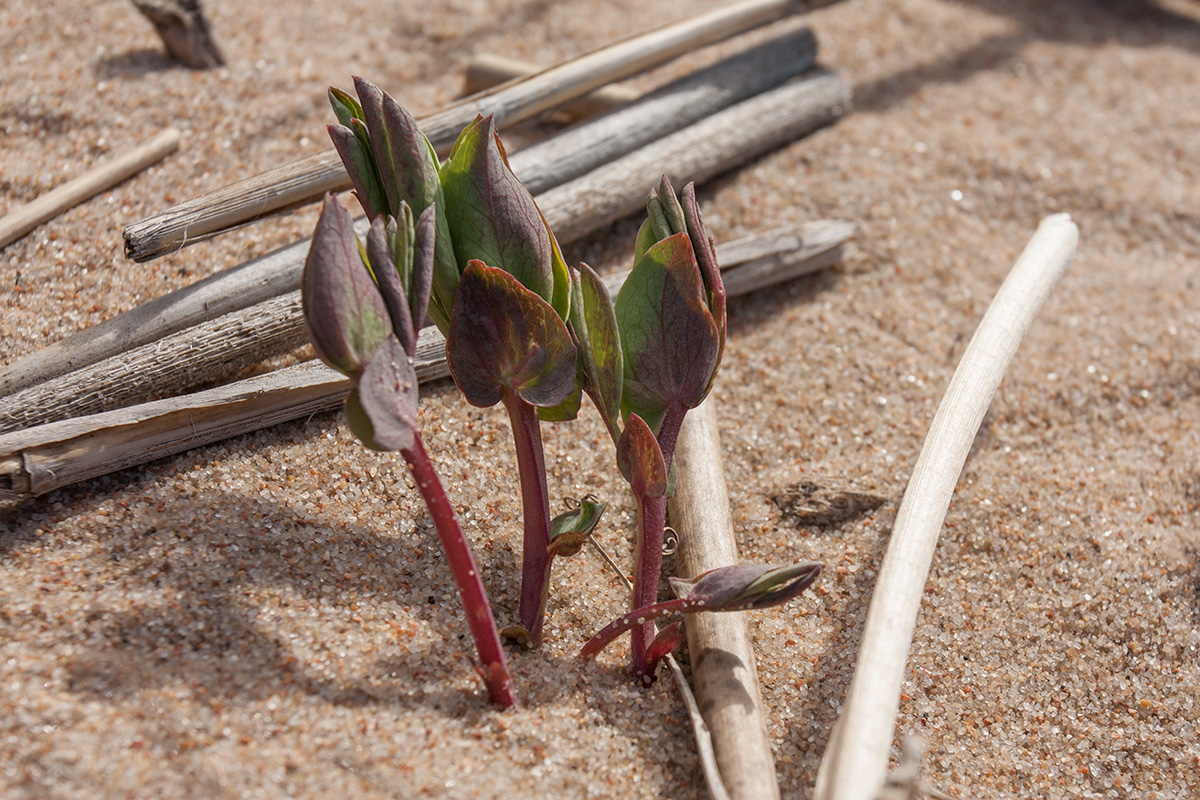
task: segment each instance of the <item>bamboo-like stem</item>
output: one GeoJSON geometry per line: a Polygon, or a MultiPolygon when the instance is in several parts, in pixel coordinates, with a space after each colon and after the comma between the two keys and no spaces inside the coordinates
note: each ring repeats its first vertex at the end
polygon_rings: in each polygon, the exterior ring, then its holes
{"type": "MultiPolygon", "coordinates": [[[[690,614],[685,623],[691,669],[699,704],[713,739],[713,748],[722,779],[733,800],[778,800],[780,795],[757,675],[754,651],[744,614],[700,613],[690,614]]],[[[680,537],[674,563],[681,578],[691,578],[713,569],[737,564],[739,560],[721,457],[715,402],[711,395],[688,414],[681,429],[676,450],[676,490],[669,503],[670,521],[680,537]]]]}
{"type": "Polygon", "coordinates": [[[416,485],[429,511],[460,597],[481,664],[480,674],[488,689],[491,700],[502,708],[517,706],[517,697],[486,592],[472,556],[468,543],[421,438],[417,433],[412,447],[401,452],[412,473],[416,485]]]}
{"type": "MultiPolygon", "coordinates": [[[[48,423],[0,436],[0,500],[34,496],[82,481],[341,405],[350,383],[340,374],[315,361],[194,394],[48,423]]],[[[826,221],[764,236],[785,250],[764,252],[758,237],[717,247],[727,293],[731,297],[766,285],[769,274],[791,277],[836,263],[854,227],[851,223],[826,221]],[[743,281],[737,276],[743,269],[751,271],[753,280],[743,281]],[[737,267],[741,253],[758,257],[737,267]],[[802,247],[791,249],[798,240],[802,247]]],[[[415,370],[421,382],[446,377],[445,340],[433,327],[422,330],[415,356],[415,370]]],[[[629,271],[606,276],[609,293],[615,295],[629,271]]],[[[168,353],[157,369],[168,377],[175,363],[168,353]]]]}
{"type": "MultiPolygon", "coordinates": [[[[444,151],[477,114],[494,115],[499,125],[509,125],[555,107],[603,85],[635,75],[691,51],[813,7],[829,3],[794,0],[747,0],[597,49],[572,60],[468,98],[436,114],[420,118],[419,125],[437,149],[444,151]]],[[[328,152],[271,170],[204,195],[128,226],[124,231],[126,257],[142,262],[252,220],[320,199],[324,193],[349,188],[349,181],[336,153],[328,152]]]]}
{"type": "MultiPolygon", "coordinates": [[[[722,172],[837,118],[848,99],[848,89],[836,76],[820,73],[772,91],[768,102],[747,101],[730,107],[668,138],[648,144],[619,160],[636,172],[625,176],[623,167],[604,166],[536,197],[559,241],[564,245],[644,206],[646,187],[654,184],[665,169],[678,184],[722,172]],[[621,191],[615,192],[604,181],[617,181],[621,191]],[[699,129],[695,135],[677,138],[690,129],[699,129]],[[584,214],[585,219],[573,220],[570,214],[584,214]]],[[[0,397],[152,342],[196,324],[297,289],[308,244],[307,240],[281,249],[154,300],[43,349],[0,370],[0,397]]],[[[521,152],[537,153],[538,145],[521,152]]],[[[786,252],[785,240],[775,244],[786,252]]],[[[767,261],[760,268],[774,270],[767,261]]]]}
{"type": "Polygon", "coordinates": [[[522,627],[529,637],[528,646],[540,647],[552,562],[549,551],[550,539],[549,497],[539,419],[536,408],[520,398],[511,390],[504,390],[502,401],[509,416],[516,451],[522,498],[523,528],[522,577],[518,616],[522,627]]]}
{"type": "Polygon", "coordinates": [[[168,127],[148,142],[105,162],[29,202],[12,210],[0,220],[0,249],[22,237],[38,226],[95,195],[112,187],[152,165],[177,149],[181,138],[180,131],[168,127]]]}
{"type": "Polygon", "coordinates": [[[936,544],[954,489],[979,426],[1019,344],[1075,253],[1079,231],[1066,213],[1046,217],[1001,286],[969,344],[936,413],[901,504],[876,583],[856,661],[857,665],[842,713],[835,727],[817,775],[815,797],[821,800],[873,800],[884,786],[907,658],[923,592],[936,544]]]}

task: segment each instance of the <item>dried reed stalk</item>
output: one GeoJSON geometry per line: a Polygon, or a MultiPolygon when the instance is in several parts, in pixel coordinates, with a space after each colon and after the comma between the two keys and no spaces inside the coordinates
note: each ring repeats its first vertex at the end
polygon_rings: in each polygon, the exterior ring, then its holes
{"type": "MultiPolygon", "coordinates": [[[[635,75],[691,51],[819,5],[828,4],[829,0],[747,0],[597,49],[572,60],[465,99],[440,112],[420,119],[419,124],[439,152],[447,150],[461,130],[479,114],[494,115],[499,125],[509,125],[555,107],[609,83],[635,75]]],[[[349,188],[349,181],[336,154],[331,151],[273,169],[206,194],[131,225],[124,230],[126,257],[136,261],[149,260],[230,228],[319,199],[324,193],[349,188]]]]}
{"type": "MultiPolygon", "coordinates": [[[[64,486],[341,405],[350,384],[343,376],[315,361],[221,387],[88,416],[63,420],[0,435],[0,501],[35,496],[64,486]]],[[[840,257],[842,244],[854,228],[847,223],[811,224],[801,236],[807,246],[797,251],[763,257],[726,271],[725,282],[728,294],[735,295],[764,285],[764,273],[773,273],[782,279],[823,267],[840,257]],[[750,281],[739,280],[738,274],[749,267],[752,273],[750,281]]],[[[422,330],[415,362],[421,382],[448,375],[444,355],[444,340],[434,327],[422,330]]],[[[614,293],[627,273],[622,272],[605,278],[614,293]]],[[[728,250],[718,250],[718,257],[730,261],[728,250]]],[[[786,243],[795,233],[781,237],[786,243]]],[[[761,250],[759,243],[747,249],[761,250]]]]}
{"type": "Polygon", "coordinates": [[[1075,253],[1079,231],[1066,213],[1046,217],[1001,286],[969,344],[936,413],[899,510],[872,597],[850,689],[818,773],[815,792],[817,800],[874,800],[884,787],[908,653],[934,550],[953,492],[975,436],[995,392],[1022,339],[1075,253]]]}
{"type": "MultiPolygon", "coordinates": [[[[753,645],[743,613],[697,613],[686,615],[685,626],[696,697],[709,730],[721,778],[732,800],[778,800],[780,795],[757,675],[753,645]]],[[[674,463],[677,469],[676,491],[669,503],[670,522],[680,536],[675,565],[681,578],[691,578],[709,570],[738,563],[738,553],[723,470],[714,397],[710,397],[686,416],[679,435],[674,463]]]]}
{"type": "MultiPolygon", "coordinates": [[[[838,118],[847,102],[848,88],[834,74],[812,73],[755,98],[730,106],[671,136],[651,142],[625,156],[536,197],[561,243],[567,244],[642,207],[647,190],[665,170],[678,185],[725,171],[838,118]]],[[[307,241],[289,246],[156,299],[45,348],[0,370],[0,398],[166,337],[194,325],[298,289],[300,272],[308,245],[307,241]]],[[[522,152],[527,163],[536,163],[541,146],[535,145],[522,152]]],[[[565,163],[573,170],[578,163],[571,160],[565,163]]]]}

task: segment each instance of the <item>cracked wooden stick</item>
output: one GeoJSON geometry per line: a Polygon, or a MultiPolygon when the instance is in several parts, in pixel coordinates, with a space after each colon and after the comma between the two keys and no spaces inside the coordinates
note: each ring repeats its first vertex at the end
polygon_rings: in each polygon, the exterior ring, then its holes
{"type": "MultiPolygon", "coordinates": [[[[835,74],[816,72],[724,109],[672,135],[657,140],[536,197],[560,243],[566,244],[643,206],[646,192],[665,169],[679,185],[720,173],[837,119],[848,100],[848,88],[835,74]]],[[[307,240],[276,251],[156,299],[56,343],[0,369],[0,397],[4,397],[237,310],[297,290],[308,245],[307,240]]],[[[536,162],[541,144],[523,151],[529,164],[536,162]]],[[[579,166],[572,159],[570,170],[579,166]]]]}
{"type": "Polygon", "coordinates": [[[817,800],[874,800],[884,788],[908,653],[935,547],[954,489],[982,419],[1007,368],[1025,334],[1074,255],[1079,231],[1066,213],[1046,217],[1001,286],[969,344],[936,413],[901,504],[875,586],[848,695],[819,768],[815,790],[817,800]]]}
{"type": "MultiPolygon", "coordinates": [[[[744,614],[734,613],[698,613],[685,615],[685,626],[696,697],[710,733],[721,778],[732,800],[777,800],[780,795],[757,676],[753,646],[744,614]]],[[[676,492],[669,502],[670,521],[680,537],[675,561],[680,578],[692,578],[704,572],[739,562],[723,469],[714,398],[710,395],[701,405],[687,414],[679,435],[675,457],[677,472],[676,492]]]]}
{"type": "MultiPolygon", "coordinates": [[[[345,377],[315,361],[217,388],[92,415],[68,419],[0,435],[0,501],[39,495],[59,487],[136,465],[341,405],[350,384],[345,377]]],[[[759,258],[724,273],[727,292],[732,296],[827,266],[839,260],[842,244],[854,228],[849,223],[811,224],[802,249],[761,256],[762,240],[751,240],[750,252],[759,251],[759,258]]],[[[434,327],[423,329],[415,358],[418,377],[422,382],[447,375],[444,340],[434,327]]],[[[606,277],[614,294],[627,272],[606,277]]],[[[786,233],[780,241],[784,246],[794,241],[795,233],[786,233]]],[[[727,248],[718,250],[718,257],[732,262],[727,248]]]]}
{"type": "MultiPolygon", "coordinates": [[[[498,124],[509,125],[557,106],[598,87],[639,73],[696,49],[814,7],[828,4],[834,0],[747,0],[597,49],[577,58],[456,103],[445,110],[417,121],[439,152],[447,150],[462,129],[479,114],[495,114],[498,124]]],[[[336,153],[329,151],[256,175],[178,205],[128,226],[124,232],[126,257],[136,261],[146,261],[253,220],[317,200],[327,192],[349,188],[349,181],[336,153]]]]}

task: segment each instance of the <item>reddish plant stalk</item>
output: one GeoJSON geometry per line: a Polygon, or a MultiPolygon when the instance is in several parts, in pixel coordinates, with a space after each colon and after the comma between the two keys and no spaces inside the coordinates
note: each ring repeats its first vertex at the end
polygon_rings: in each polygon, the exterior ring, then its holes
{"type": "Polygon", "coordinates": [[[515,444],[522,495],[524,536],[521,592],[518,616],[521,625],[530,636],[530,646],[537,647],[541,642],[552,562],[550,554],[550,509],[544,455],[537,409],[510,390],[505,389],[502,399],[509,416],[515,444]]]}
{"type": "Polygon", "coordinates": [[[487,687],[491,700],[503,708],[516,707],[517,698],[487,595],[477,570],[467,541],[420,436],[415,433],[413,447],[401,451],[409,466],[417,486],[431,515],[465,611],[481,664],[479,671],[487,687]]]}
{"type": "MultiPolygon", "coordinates": [[[[638,511],[638,526],[635,550],[636,554],[631,609],[631,615],[656,604],[661,571],[668,497],[665,493],[659,497],[636,496],[638,511]]],[[[649,662],[648,651],[656,636],[656,627],[651,618],[645,623],[633,629],[631,649],[633,676],[640,681],[651,675],[655,665],[649,662]]],[[[686,409],[680,406],[671,406],[662,420],[657,439],[669,475],[674,451],[686,409]]]]}

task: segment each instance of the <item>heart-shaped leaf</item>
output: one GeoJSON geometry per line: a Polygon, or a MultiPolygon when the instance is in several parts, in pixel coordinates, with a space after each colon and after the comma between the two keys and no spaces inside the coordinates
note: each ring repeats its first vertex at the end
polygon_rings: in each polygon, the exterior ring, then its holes
{"type": "Polygon", "coordinates": [[[673,577],[667,579],[673,592],[694,608],[709,611],[732,611],[767,608],[785,603],[805,590],[815,581],[823,566],[817,562],[801,562],[796,564],[780,566],[749,564],[737,564],[708,571],[690,580],[673,577]]]}
{"type": "Polygon", "coordinates": [[[310,338],[318,355],[326,364],[350,376],[358,375],[371,359],[380,344],[391,332],[391,322],[385,304],[363,259],[349,213],[331,197],[326,197],[306,260],[301,286],[303,311],[310,338]]]}
{"type": "Polygon", "coordinates": [[[667,468],[659,445],[648,425],[636,414],[631,414],[617,443],[617,464],[636,497],[660,497],[666,492],[668,484],[667,468]]]}
{"type": "Polygon", "coordinates": [[[352,431],[366,446],[379,451],[408,450],[412,448],[417,428],[418,381],[410,358],[396,337],[391,334],[381,345],[353,388],[346,402],[347,421],[352,431]]]}
{"type": "Polygon", "coordinates": [[[460,267],[465,268],[467,261],[477,259],[511,274],[524,286],[550,303],[563,319],[568,314],[569,282],[567,271],[547,226],[531,195],[512,172],[491,118],[480,116],[461,133],[441,171],[442,188],[446,203],[446,215],[460,267]]]}
{"type": "Polygon", "coordinates": [[[478,261],[471,261],[460,279],[454,302],[447,341],[447,362],[453,377],[468,401],[477,406],[488,407],[499,401],[504,391],[511,391],[527,403],[540,407],[554,406],[564,401],[576,386],[575,360],[576,352],[565,324],[547,302],[519,283],[511,274],[478,261]]]}
{"type": "Polygon", "coordinates": [[[668,407],[694,408],[704,399],[717,367],[720,345],[718,330],[707,305],[704,288],[693,250],[686,234],[678,233],[658,242],[643,255],[618,293],[615,310],[624,362],[624,392],[621,400],[623,413],[635,413],[656,424],[668,407]]]}

